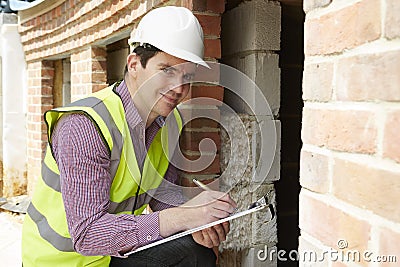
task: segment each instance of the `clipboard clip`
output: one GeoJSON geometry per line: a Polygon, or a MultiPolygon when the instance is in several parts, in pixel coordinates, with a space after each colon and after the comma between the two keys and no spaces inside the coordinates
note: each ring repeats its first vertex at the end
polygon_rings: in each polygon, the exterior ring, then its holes
{"type": "Polygon", "coordinates": [[[276,213],[273,205],[270,201],[271,195],[273,191],[274,190],[271,190],[267,192],[267,194],[262,197],[255,202],[250,205],[248,209],[251,209],[256,207],[260,207],[267,206],[271,214],[271,218],[268,220],[270,221],[274,218],[276,213]]]}

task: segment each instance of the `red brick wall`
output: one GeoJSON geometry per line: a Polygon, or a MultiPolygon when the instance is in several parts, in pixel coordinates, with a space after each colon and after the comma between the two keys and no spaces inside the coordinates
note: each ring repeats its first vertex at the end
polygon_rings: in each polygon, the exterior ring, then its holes
{"type": "MultiPolygon", "coordinates": [[[[107,56],[106,45],[119,39],[127,38],[133,27],[146,12],[155,7],[163,5],[173,5],[184,6],[192,10],[198,18],[203,27],[205,36],[205,56],[207,60],[216,61],[221,57],[221,47],[220,40],[221,20],[220,16],[224,9],[225,4],[223,0],[177,0],[119,1],[107,0],[97,1],[85,0],[81,1],[71,0],[66,0],[51,10],[30,18],[22,12],[21,23],[19,28],[28,66],[28,89],[29,93],[28,130],[28,152],[29,156],[28,169],[28,191],[31,192],[35,181],[39,175],[42,156],[47,140],[45,133],[46,129],[43,119],[43,113],[52,107],[52,94],[54,70],[50,58],[63,58],[70,57],[71,63],[71,97],[73,101],[87,94],[105,87],[107,80],[107,56]],[[114,41],[109,41],[111,37],[114,41]]],[[[186,155],[196,153],[192,142],[207,134],[211,135],[218,143],[219,135],[219,130],[216,124],[211,122],[204,123],[204,120],[195,122],[188,127],[183,143],[186,155]]],[[[192,97],[205,96],[223,100],[223,89],[213,86],[193,87],[192,97]]],[[[219,161],[218,156],[211,166],[205,170],[206,177],[215,177],[219,172],[219,161]]],[[[46,4],[42,4],[44,9],[48,8],[46,4]]]]}
{"type": "MultiPolygon", "coordinates": [[[[397,262],[400,262],[400,144],[399,140],[400,124],[400,46],[398,40],[400,36],[400,27],[398,15],[400,11],[400,2],[393,0],[305,1],[306,20],[305,25],[305,66],[303,82],[303,98],[304,102],[302,134],[304,145],[302,149],[300,178],[302,189],[300,196],[300,226],[302,233],[300,239],[300,251],[311,247],[321,252],[330,248],[341,251],[338,240],[346,240],[349,249],[363,252],[367,250],[373,253],[369,259],[361,260],[365,266],[368,260],[377,260],[374,256],[397,255],[397,262]]],[[[335,260],[332,266],[341,266],[339,260],[335,260]]],[[[342,264],[346,265],[351,261],[343,260],[342,264]]]]}
{"type": "Polygon", "coordinates": [[[75,53],[71,54],[71,91],[72,101],[79,99],[90,93],[95,92],[107,86],[106,59],[107,53],[105,49],[101,47],[96,47],[92,46],[85,49],[75,53]]]}
{"type": "MultiPolygon", "coordinates": [[[[181,138],[181,146],[183,155],[190,160],[198,159],[200,155],[199,148],[199,142],[205,138],[213,140],[217,147],[217,151],[201,151],[207,153],[216,153],[216,156],[211,164],[203,170],[198,172],[192,172],[184,171],[180,174],[182,186],[194,186],[192,179],[196,178],[206,183],[213,181],[216,176],[220,173],[220,159],[219,155],[220,145],[220,130],[218,125],[214,120],[204,118],[194,120],[186,125],[183,136],[181,138]]],[[[226,3],[222,0],[182,0],[182,6],[186,7],[194,12],[203,28],[205,48],[205,59],[211,61],[218,61],[221,57],[221,43],[220,39],[221,29],[221,15],[224,11],[226,3]]],[[[200,97],[207,97],[215,99],[222,102],[224,90],[222,87],[211,85],[204,84],[193,86],[189,97],[193,98],[200,97]]],[[[212,117],[217,118],[220,116],[220,112],[214,104],[209,107],[191,107],[191,110],[198,109],[199,114],[211,114],[212,117]]],[[[190,169],[190,164],[187,169],[190,169]]]]}
{"type": "Polygon", "coordinates": [[[28,100],[27,127],[28,153],[27,174],[28,182],[27,191],[31,192],[38,175],[40,171],[41,162],[44,157],[44,153],[47,142],[47,130],[43,118],[43,113],[53,107],[53,100],[52,91],[54,72],[54,66],[52,61],[44,60],[40,62],[32,62],[27,64],[28,72],[28,100]]]}

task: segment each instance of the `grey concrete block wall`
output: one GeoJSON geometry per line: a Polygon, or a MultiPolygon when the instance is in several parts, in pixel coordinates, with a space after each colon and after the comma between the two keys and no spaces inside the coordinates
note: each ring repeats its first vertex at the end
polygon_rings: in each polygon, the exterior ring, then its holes
{"type": "MultiPolygon", "coordinates": [[[[239,114],[240,122],[221,113],[221,121],[226,129],[221,131],[221,168],[223,172],[220,181],[221,189],[228,191],[234,199],[239,200],[239,208],[243,209],[263,195],[272,190],[272,202],[275,203],[275,191],[273,182],[279,180],[280,170],[280,121],[275,120],[279,114],[280,102],[280,80],[279,57],[277,53],[280,49],[281,11],[279,2],[263,0],[254,0],[250,1],[244,1],[234,8],[226,12],[222,18],[222,62],[242,72],[255,82],[257,87],[249,88],[246,97],[254,102],[248,104],[252,105],[258,102],[255,91],[259,89],[265,97],[272,111],[268,114],[252,114],[251,109],[236,95],[229,90],[225,90],[224,101],[239,114]],[[277,143],[275,148],[261,146],[260,139],[260,123],[272,123],[277,138],[268,141],[277,143]],[[268,171],[262,170],[265,176],[254,176],[260,162],[268,171]],[[259,158],[261,149],[268,149],[264,155],[270,159],[259,158]],[[245,134],[239,125],[240,123],[244,124],[245,134]],[[265,164],[268,160],[273,158],[271,164],[265,164]]],[[[262,212],[234,220],[231,224],[231,230],[226,241],[220,247],[220,266],[277,266],[276,258],[260,258],[264,249],[273,250],[277,243],[277,232],[276,219],[269,222],[267,212],[262,212]]]]}
{"type": "MultiPolygon", "coordinates": [[[[248,76],[259,88],[262,91],[268,102],[273,115],[277,116],[280,104],[280,79],[279,58],[276,52],[280,50],[281,13],[281,9],[278,2],[262,0],[244,1],[237,7],[224,14],[222,18],[222,62],[233,67],[234,67],[248,76]]],[[[248,112],[247,108],[231,94],[227,93],[225,98],[225,102],[234,106],[237,111],[244,112],[248,112]]],[[[253,92],[249,89],[249,98],[253,92]]]]}
{"type": "Polygon", "coordinates": [[[236,54],[245,51],[276,51],[280,49],[280,35],[281,19],[280,6],[279,2],[263,0],[244,1],[237,7],[227,12],[223,15],[222,22],[223,39],[222,42],[223,56],[236,54]]]}
{"type": "MultiPolygon", "coordinates": [[[[260,149],[260,144],[251,140],[258,140],[260,135],[260,129],[255,115],[239,114],[240,121],[229,115],[221,113],[221,124],[225,126],[221,132],[221,164],[222,174],[219,180],[221,189],[226,192],[230,193],[231,197],[237,201],[239,210],[244,210],[252,203],[260,198],[270,192],[270,201],[275,207],[275,191],[273,182],[279,179],[280,169],[280,146],[277,144],[277,150],[271,155],[274,159],[270,159],[272,164],[266,175],[262,181],[254,180],[254,173],[258,164],[264,164],[268,159],[261,159],[260,162],[254,157],[254,151],[260,149]],[[240,128],[244,129],[244,133],[240,128]]],[[[256,213],[239,218],[231,222],[231,230],[227,237],[227,239],[220,247],[221,255],[223,259],[220,266],[276,266],[276,261],[267,259],[262,261],[257,258],[255,253],[255,249],[260,247],[269,249],[275,246],[277,242],[277,231],[276,218],[271,220],[271,215],[267,210],[263,210],[256,213]],[[237,265],[231,265],[235,260],[237,265]]],[[[277,136],[273,142],[280,144],[280,121],[272,121],[274,130],[276,129],[277,136]]]]}
{"type": "Polygon", "coordinates": [[[221,170],[220,185],[222,190],[227,191],[239,184],[243,187],[248,185],[250,191],[255,191],[260,185],[272,183],[280,179],[280,159],[281,127],[280,121],[269,119],[269,127],[273,127],[267,131],[275,131],[275,136],[267,136],[267,140],[261,140],[260,128],[257,119],[261,119],[253,115],[243,114],[239,114],[238,118],[230,114],[226,114],[221,112],[221,123],[224,127],[221,130],[221,170]],[[261,173],[265,175],[256,175],[260,173],[259,168],[264,168],[261,173]],[[260,158],[260,154],[267,157],[260,158]],[[263,153],[260,150],[268,150],[263,153]]]}
{"type": "Polygon", "coordinates": [[[226,251],[226,253],[219,258],[219,266],[240,267],[273,267],[277,266],[277,249],[275,246],[271,247],[268,247],[262,245],[256,246],[251,248],[240,251],[236,251],[232,250],[226,251]]]}
{"type": "MultiPolygon", "coordinates": [[[[249,51],[244,54],[240,54],[224,57],[224,63],[235,68],[245,74],[254,82],[264,95],[269,105],[272,114],[276,117],[279,112],[280,102],[280,80],[279,57],[275,52],[267,51],[249,51]]],[[[225,102],[229,104],[238,105],[240,102],[236,100],[236,96],[231,94],[226,94],[225,102]]],[[[248,93],[248,99],[252,99],[256,100],[254,92],[250,87],[248,93]]],[[[238,106],[235,109],[242,112],[248,111],[246,107],[238,106]]],[[[256,114],[259,115],[267,115],[265,114],[256,114]]]]}

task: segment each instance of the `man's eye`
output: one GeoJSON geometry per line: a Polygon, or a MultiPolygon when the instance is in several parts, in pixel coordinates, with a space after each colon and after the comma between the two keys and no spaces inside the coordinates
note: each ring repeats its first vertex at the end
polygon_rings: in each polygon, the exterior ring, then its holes
{"type": "Polygon", "coordinates": [[[173,75],[174,74],[174,70],[171,68],[163,68],[163,70],[162,68],[163,72],[169,75],[173,75]]]}
{"type": "Polygon", "coordinates": [[[194,75],[192,74],[185,74],[183,77],[183,79],[187,81],[191,81],[193,79],[194,75]]]}

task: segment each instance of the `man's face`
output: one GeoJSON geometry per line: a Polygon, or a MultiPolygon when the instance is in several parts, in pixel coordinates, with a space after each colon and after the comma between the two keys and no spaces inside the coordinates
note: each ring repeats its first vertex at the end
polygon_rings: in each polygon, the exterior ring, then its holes
{"type": "Polygon", "coordinates": [[[136,92],[134,96],[135,105],[139,105],[143,112],[145,110],[152,119],[160,115],[166,117],[188,94],[190,87],[190,82],[194,75],[196,69],[196,65],[170,55],[163,52],[159,52],[153,57],[149,59],[145,68],[144,69],[140,63],[136,64],[135,76],[136,84],[136,92]]]}

